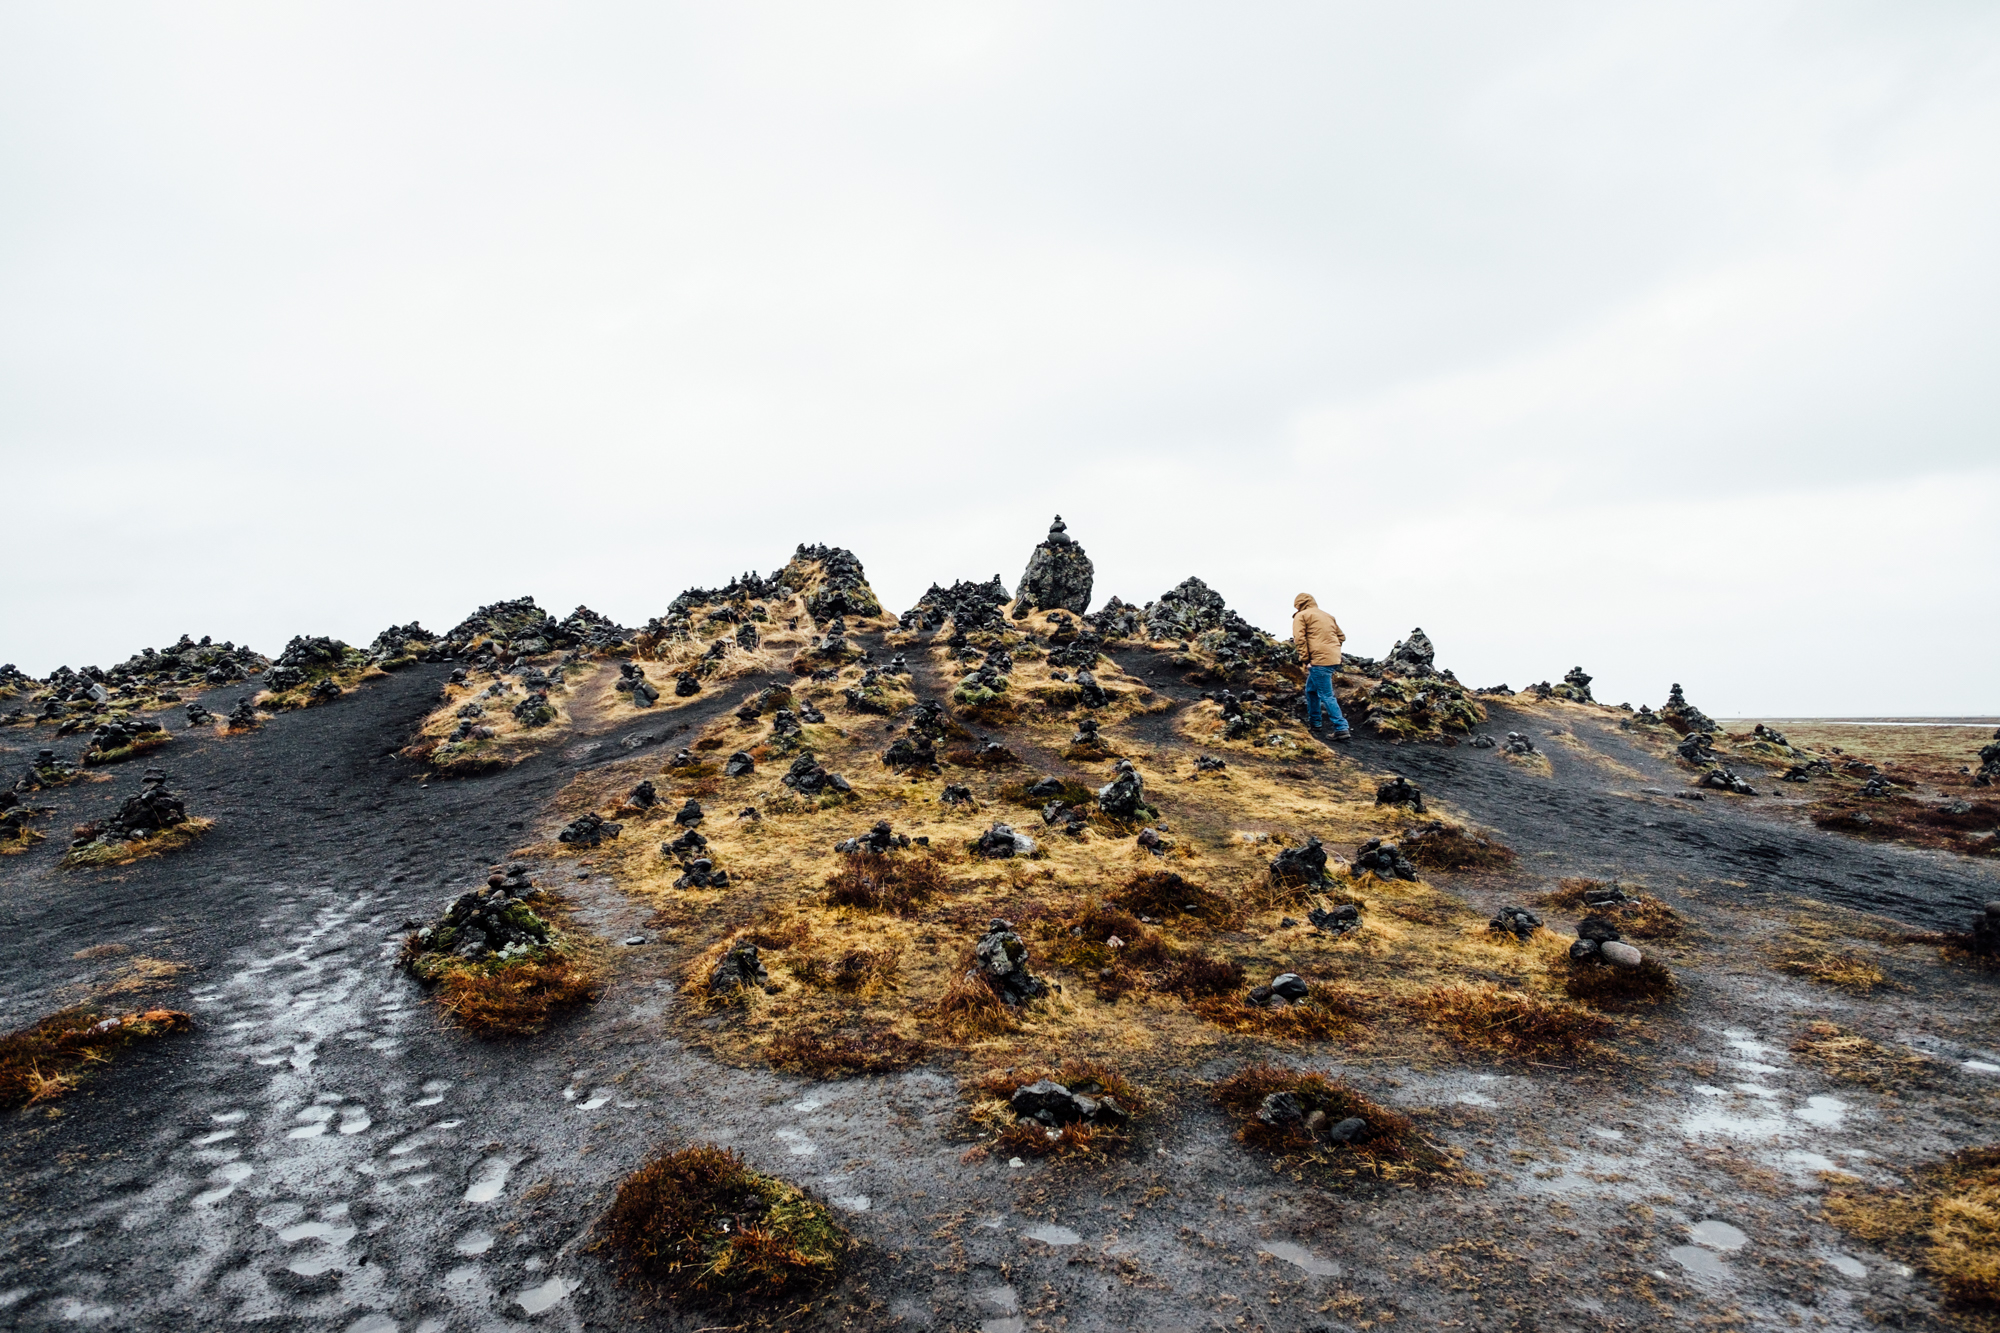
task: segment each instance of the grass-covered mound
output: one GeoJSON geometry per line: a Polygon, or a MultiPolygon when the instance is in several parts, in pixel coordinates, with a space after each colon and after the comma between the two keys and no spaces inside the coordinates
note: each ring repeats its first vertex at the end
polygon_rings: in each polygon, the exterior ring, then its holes
{"type": "Polygon", "coordinates": [[[214,821],[205,817],[191,816],[174,825],[137,839],[117,839],[105,837],[94,825],[79,826],[76,838],[58,863],[64,868],[117,867],[183,850],[192,846],[214,827],[214,821]]]}
{"type": "Polygon", "coordinates": [[[1238,1139],[1278,1158],[1285,1166],[1309,1168],[1322,1179],[1358,1178],[1406,1184],[1456,1175],[1455,1162],[1424,1137],[1409,1116],[1378,1104],[1347,1083],[1317,1073],[1272,1065],[1245,1068],[1216,1085],[1215,1098],[1239,1122],[1238,1139]]]}
{"type": "Polygon", "coordinates": [[[517,866],[510,874],[494,873],[485,892],[463,894],[437,921],[406,936],[400,963],[433,992],[440,1009],[458,1026],[481,1037],[528,1036],[539,1032],[560,1012],[595,1000],[599,990],[594,938],[567,925],[567,903],[556,894],[536,889],[517,866]]]}
{"type": "Polygon", "coordinates": [[[265,689],[253,699],[256,707],[274,713],[330,703],[361,682],[386,675],[369,654],[330,637],[296,635],[264,674],[265,689]]]}
{"type": "Polygon", "coordinates": [[[0,1111],[55,1099],[79,1085],[93,1067],[111,1060],[119,1051],[137,1042],[193,1029],[192,1017],[183,1012],[159,1009],[108,1016],[95,1006],[85,1005],[60,1011],[0,1038],[0,1111]]]}
{"type": "Polygon", "coordinates": [[[83,765],[94,767],[122,762],[157,750],[171,743],[171,736],[160,724],[122,714],[114,714],[95,729],[81,756],[83,765]]]}
{"type": "Polygon", "coordinates": [[[656,1157],[625,1178],[600,1225],[601,1242],[621,1256],[626,1281],[677,1302],[713,1308],[801,1295],[832,1281],[840,1273],[851,1242],[826,1207],[788,1183],[752,1170],[733,1150],[713,1145],[697,1145],[656,1157]]]}

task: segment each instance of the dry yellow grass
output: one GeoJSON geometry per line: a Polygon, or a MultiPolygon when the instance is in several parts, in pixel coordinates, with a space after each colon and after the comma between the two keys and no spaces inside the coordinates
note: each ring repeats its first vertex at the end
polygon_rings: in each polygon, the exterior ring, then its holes
{"type": "Polygon", "coordinates": [[[1804,948],[1787,952],[1778,959],[1777,967],[1781,971],[1862,995],[1893,985],[1886,974],[1871,960],[1857,952],[1804,948]]]}
{"type": "Polygon", "coordinates": [[[1830,1192],[1824,1208],[1828,1220],[1853,1235],[1926,1270],[1942,1284],[1953,1299],[1989,1316],[2000,1301],[2000,1147],[1969,1149],[1909,1175],[1909,1186],[1901,1189],[1836,1188],[1830,1192]]]}
{"type": "Polygon", "coordinates": [[[119,867],[189,847],[214,826],[212,819],[191,816],[181,823],[160,831],[140,841],[112,843],[94,842],[67,851],[58,864],[64,868],[119,867]]]}
{"type": "Polygon", "coordinates": [[[1793,1053],[1806,1058],[1835,1080],[1883,1090],[1925,1082],[1932,1069],[1932,1062],[1912,1051],[1894,1050],[1827,1021],[1809,1023],[1791,1045],[1793,1053]]]}

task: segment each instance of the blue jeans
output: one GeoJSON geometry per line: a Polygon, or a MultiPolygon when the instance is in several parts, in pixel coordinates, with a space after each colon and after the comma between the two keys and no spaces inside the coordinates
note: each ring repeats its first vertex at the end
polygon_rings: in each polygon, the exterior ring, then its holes
{"type": "Polygon", "coordinates": [[[1329,718],[1336,732],[1346,732],[1350,727],[1342,714],[1333,690],[1333,668],[1329,666],[1310,666],[1307,674],[1305,696],[1308,724],[1315,727],[1321,726],[1321,718],[1329,718]]]}

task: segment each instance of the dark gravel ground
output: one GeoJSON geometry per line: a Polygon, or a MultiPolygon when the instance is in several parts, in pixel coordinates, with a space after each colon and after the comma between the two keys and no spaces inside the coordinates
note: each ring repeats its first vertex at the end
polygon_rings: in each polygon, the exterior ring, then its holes
{"type": "MultiPolygon", "coordinates": [[[[607,996],[589,1012],[531,1043],[475,1044],[443,1029],[392,960],[406,919],[426,916],[518,846],[549,836],[552,798],[579,769],[630,756],[629,741],[698,726],[764,682],[746,679],[671,717],[642,716],[475,782],[432,782],[394,754],[433,703],[443,669],[425,666],[234,738],[191,732],[151,759],[215,830],[191,851],[109,872],[57,872],[63,830],[135,788],[142,761],[49,795],[48,843],[0,863],[0,1022],[12,1027],[112,983],[141,956],[189,969],[146,1001],[191,1009],[200,1029],[118,1062],[62,1102],[0,1123],[0,1322],[22,1327],[339,1329],[357,1333],[631,1325],[695,1330],[739,1321],[645,1306],[619,1287],[589,1233],[617,1178],[657,1147],[714,1138],[835,1201],[861,1242],[851,1278],[811,1310],[767,1313],[781,1325],[916,1328],[1354,1328],[1374,1326],[1599,1329],[1737,1314],[1748,1322],[1864,1328],[1885,1310],[1915,1327],[1936,1316],[1929,1284],[1828,1231],[1813,1205],[1821,1165],[1892,1180],[1896,1164],[1992,1137],[1987,1077],[1964,1062],[2000,1064],[1983,991],[1954,1006],[1923,985],[1871,1008],[1727,962],[1689,974],[1689,999],[1654,1028],[1659,1049],[1613,1069],[1553,1072],[1477,1064],[1347,1071],[1375,1096],[1426,1111],[1426,1130],[1464,1152],[1484,1184],[1370,1197],[1330,1193],[1272,1174],[1192,1091],[1123,1160],[1097,1170],[959,1162],[953,1080],[933,1070],[829,1085],[717,1066],[663,1034],[673,993],[645,945],[622,951],[607,996]],[[1941,1061],[1943,1091],[1890,1106],[1875,1094],[1832,1088],[1785,1053],[1799,1016],[1832,1012],[1893,1031],[1941,1061]],[[1747,1241],[1688,1254],[1689,1226],[1727,1218],[1747,1241]],[[130,951],[91,961],[73,955],[107,943],[130,951]],[[1746,1189],[1746,1168],[1778,1183],[1746,1189]]],[[[1454,885],[1480,905],[1569,873],[1643,879],[1671,901],[1696,903],[1711,941],[1810,897],[1929,926],[1954,925],[1997,889],[1989,866],[1847,841],[1762,814],[1755,802],[1671,800],[1684,780],[1607,724],[1567,723],[1576,745],[1548,740],[1553,777],[1523,773],[1489,751],[1359,741],[1346,756],[1366,768],[1402,773],[1522,851],[1525,868],[1508,881],[1454,885]]],[[[541,872],[609,939],[643,932],[640,909],[567,861],[541,872]]],[[[0,732],[0,763],[14,768],[45,740],[20,728],[0,732]]],[[[1492,726],[1542,733],[1544,717],[1498,712],[1492,726]]],[[[1193,697],[1163,671],[1155,688],[1193,697]]]]}

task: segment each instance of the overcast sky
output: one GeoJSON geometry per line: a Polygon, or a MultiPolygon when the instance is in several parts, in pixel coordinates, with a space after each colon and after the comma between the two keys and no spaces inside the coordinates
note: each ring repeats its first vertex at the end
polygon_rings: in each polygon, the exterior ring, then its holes
{"type": "Polygon", "coordinates": [[[1293,593],[1312,590],[1371,656],[1420,624],[1467,683],[1524,685],[1584,664],[1608,699],[1659,704],[1673,680],[1715,715],[1967,714],[2000,711],[2000,12],[1991,4],[947,4],[56,4],[0,6],[0,461],[7,535],[0,657],[33,672],[116,659],[191,631],[276,651],[297,632],[365,642],[391,621],[447,628],[479,603],[528,593],[560,614],[580,602],[637,625],[687,587],[781,564],[800,540],[851,546],[893,610],[936,581],[1018,574],[1056,511],[1098,563],[1097,596],[1143,601],[1198,573],[1255,623],[1285,632],[1293,593]]]}

